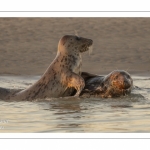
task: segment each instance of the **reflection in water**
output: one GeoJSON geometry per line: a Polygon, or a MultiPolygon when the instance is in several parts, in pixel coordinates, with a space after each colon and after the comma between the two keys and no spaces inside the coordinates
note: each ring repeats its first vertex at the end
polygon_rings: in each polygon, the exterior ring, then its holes
{"type": "MultiPolygon", "coordinates": [[[[135,88],[130,96],[126,96],[118,98],[110,98],[106,99],[98,98],[60,98],[40,100],[36,100],[32,102],[19,102],[11,101],[13,102],[0,101],[0,132],[51,132],[49,133],[56,132],[150,132],[150,119],[149,121],[150,114],[150,80],[148,79],[135,77],[134,80],[135,88]]],[[[23,81],[19,80],[18,86],[22,88],[22,82],[23,81]]],[[[9,82],[12,84],[11,79],[9,82]]],[[[23,86],[27,86],[25,83],[23,86]]]]}
{"type": "Polygon", "coordinates": [[[110,107],[115,108],[125,108],[132,107],[134,106],[126,105],[113,105],[110,107]]]}
{"type": "MultiPolygon", "coordinates": [[[[81,101],[80,99],[71,99],[71,98],[69,99],[61,98],[61,100],[59,99],[55,99],[50,101],[48,105],[50,106],[48,107],[50,108],[46,109],[42,106],[39,107],[43,109],[43,110],[52,111],[54,112],[53,115],[57,116],[57,123],[55,127],[55,128],[60,129],[60,128],[64,128],[65,129],[66,127],[68,131],[68,128],[74,129],[76,128],[80,128],[80,124],[78,123],[81,118],[82,118],[82,111],[86,110],[86,108],[85,108],[81,106],[80,107],[81,101]],[[70,119],[72,121],[67,121],[70,119]],[[77,119],[78,121],[76,121],[77,119]]],[[[40,103],[39,105],[41,105],[40,103]]]]}

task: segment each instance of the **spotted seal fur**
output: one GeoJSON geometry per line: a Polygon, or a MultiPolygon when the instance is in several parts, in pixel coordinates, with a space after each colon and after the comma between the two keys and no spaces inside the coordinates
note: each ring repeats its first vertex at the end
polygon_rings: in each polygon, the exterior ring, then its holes
{"type": "Polygon", "coordinates": [[[56,57],[45,72],[38,81],[28,88],[19,92],[11,94],[7,94],[9,95],[5,97],[5,99],[18,100],[27,100],[40,99],[50,97],[59,97],[70,96],[72,91],[72,89],[73,89],[77,90],[74,96],[79,96],[85,85],[84,79],[79,75],[82,62],[81,57],[81,53],[86,51],[90,49],[89,48],[93,43],[94,42],[90,39],[85,38],[72,35],[64,35],[60,40],[58,44],[58,49],[56,57]]]}
{"type": "Polygon", "coordinates": [[[85,82],[85,86],[81,94],[81,96],[89,97],[90,96],[106,98],[111,97],[117,97],[125,95],[130,94],[133,87],[133,80],[131,76],[128,72],[121,70],[115,70],[105,76],[103,76],[92,74],[86,72],[82,72],[81,75],[84,78],[85,82]]]}

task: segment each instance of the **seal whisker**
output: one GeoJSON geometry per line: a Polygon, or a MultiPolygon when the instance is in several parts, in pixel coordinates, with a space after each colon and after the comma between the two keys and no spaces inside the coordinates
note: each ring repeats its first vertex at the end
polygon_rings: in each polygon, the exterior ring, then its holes
{"type": "Polygon", "coordinates": [[[127,71],[128,73],[129,68],[128,68],[124,71],[127,71]]]}
{"type": "Polygon", "coordinates": [[[75,35],[79,37],[77,30],[74,30],[75,35]]]}
{"type": "Polygon", "coordinates": [[[89,56],[92,54],[93,50],[93,45],[89,46],[89,56]]]}

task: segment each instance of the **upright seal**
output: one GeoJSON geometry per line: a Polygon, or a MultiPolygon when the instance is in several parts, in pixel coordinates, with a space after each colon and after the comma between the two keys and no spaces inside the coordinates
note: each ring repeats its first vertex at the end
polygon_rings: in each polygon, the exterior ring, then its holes
{"type": "Polygon", "coordinates": [[[65,35],[65,36],[61,38],[58,44],[58,49],[56,57],[42,76],[37,82],[28,88],[19,92],[13,94],[9,94],[5,99],[18,100],[27,100],[40,99],[48,97],[59,97],[70,96],[72,92],[72,88],[73,89],[77,90],[74,96],[79,96],[85,85],[84,79],[79,75],[80,70],[82,62],[81,57],[81,53],[87,51],[92,44],[94,42],[90,39],[85,38],[72,35],[65,35]]]}

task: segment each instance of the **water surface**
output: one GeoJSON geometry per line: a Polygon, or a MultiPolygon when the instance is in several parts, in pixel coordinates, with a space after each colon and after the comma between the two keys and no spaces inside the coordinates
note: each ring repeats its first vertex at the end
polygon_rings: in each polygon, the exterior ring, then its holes
{"type": "MultiPolygon", "coordinates": [[[[90,132],[95,133],[114,132],[112,133],[123,132],[150,132],[150,77],[134,76],[133,79],[136,87],[132,92],[130,96],[128,96],[117,98],[109,98],[105,99],[101,98],[65,98],[55,98],[40,100],[36,100],[32,102],[28,101],[21,101],[19,102],[15,101],[7,102],[3,100],[0,101],[0,132],[6,132],[10,133],[19,132],[51,132],[49,133],[55,132],[59,133],[70,132],[82,133],[81,132],[89,133],[90,132]]],[[[25,88],[29,86],[37,80],[40,76],[30,76],[26,77],[22,76],[0,76],[0,83],[1,87],[10,88],[25,88]]]]}

